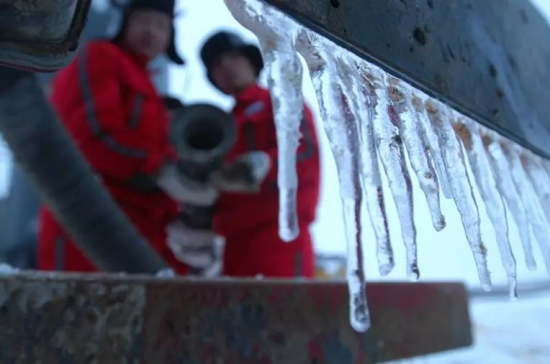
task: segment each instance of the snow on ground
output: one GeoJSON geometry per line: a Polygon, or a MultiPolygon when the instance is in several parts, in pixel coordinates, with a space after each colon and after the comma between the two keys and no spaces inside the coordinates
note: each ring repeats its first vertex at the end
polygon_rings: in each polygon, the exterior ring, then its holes
{"type": "Polygon", "coordinates": [[[498,301],[473,301],[471,308],[471,315],[474,321],[475,343],[473,347],[450,353],[438,354],[427,357],[398,361],[392,363],[427,364],[471,364],[475,363],[492,364],[550,364],[550,345],[548,339],[550,332],[550,295],[546,295],[535,298],[527,298],[513,303],[498,301]]]}

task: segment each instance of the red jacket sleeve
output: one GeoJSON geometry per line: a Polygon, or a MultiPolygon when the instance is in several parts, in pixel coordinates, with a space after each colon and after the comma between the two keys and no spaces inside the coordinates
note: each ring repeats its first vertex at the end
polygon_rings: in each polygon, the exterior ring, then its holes
{"type": "MultiPolygon", "coordinates": [[[[114,179],[125,180],[140,174],[152,175],[159,171],[164,161],[168,156],[167,148],[159,148],[158,139],[153,138],[149,139],[144,137],[129,126],[128,121],[127,110],[123,110],[122,91],[118,73],[119,63],[115,49],[109,45],[92,43],[82,49],[71,70],[76,73],[68,76],[77,78],[81,99],[83,114],[79,117],[85,122],[80,122],[80,128],[87,128],[87,138],[82,138],[79,142],[81,148],[88,160],[98,173],[114,179]]],[[[141,115],[131,115],[136,118],[141,115]]]]}
{"type": "MultiPolygon", "coordinates": [[[[258,194],[246,194],[226,193],[222,194],[217,207],[216,218],[216,230],[228,237],[234,235],[245,236],[247,231],[251,231],[263,226],[277,226],[279,211],[279,193],[277,181],[278,173],[278,152],[275,125],[270,100],[262,97],[261,101],[265,106],[260,113],[256,113],[239,115],[239,139],[235,148],[229,157],[229,160],[251,151],[264,151],[271,157],[272,166],[258,194]]],[[[297,173],[298,177],[297,212],[301,229],[315,221],[320,189],[320,153],[312,113],[305,105],[305,111],[300,130],[301,132],[300,144],[297,151],[297,173]]]]}

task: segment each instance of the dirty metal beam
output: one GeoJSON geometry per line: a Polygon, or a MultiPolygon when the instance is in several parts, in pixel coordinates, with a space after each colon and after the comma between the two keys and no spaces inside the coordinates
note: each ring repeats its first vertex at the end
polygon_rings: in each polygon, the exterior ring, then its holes
{"type": "Polygon", "coordinates": [[[360,56],[444,102],[468,116],[542,156],[550,158],[550,63],[550,26],[529,0],[458,0],[448,1],[412,0],[263,0],[283,11],[298,21],[360,56]]]}
{"type": "Polygon", "coordinates": [[[374,327],[366,334],[356,334],[348,324],[348,290],[344,282],[230,280],[212,281],[97,275],[50,275],[24,274],[0,278],[0,321],[1,363],[165,363],[205,364],[224,363],[308,364],[313,363],[339,364],[372,363],[417,356],[469,346],[472,342],[466,290],[460,283],[371,283],[368,288],[374,327]]]}

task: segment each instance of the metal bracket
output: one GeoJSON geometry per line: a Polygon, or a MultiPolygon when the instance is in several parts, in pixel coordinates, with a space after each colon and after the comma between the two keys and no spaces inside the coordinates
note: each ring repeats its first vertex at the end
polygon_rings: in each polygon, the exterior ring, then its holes
{"type": "Polygon", "coordinates": [[[459,283],[372,283],[367,287],[374,326],[365,334],[358,334],[349,326],[348,291],[345,282],[291,281],[158,279],[136,276],[54,274],[50,275],[28,273],[0,278],[0,340],[2,347],[0,363],[172,363],[201,364],[227,363],[306,364],[312,363],[347,364],[384,362],[466,347],[473,343],[465,287],[459,283]]]}
{"type": "Polygon", "coordinates": [[[540,155],[550,159],[550,41],[550,26],[529,0],[462,0],[444,1],[420,0],[264,0],[301,23],[356,54],[415,86],[431,96],[441,100],[455,109],[540,155]]]}

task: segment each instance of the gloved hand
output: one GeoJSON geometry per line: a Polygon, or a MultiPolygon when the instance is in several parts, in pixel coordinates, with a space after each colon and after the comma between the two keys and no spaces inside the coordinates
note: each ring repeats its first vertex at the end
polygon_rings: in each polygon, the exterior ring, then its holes
{"type": "Polygon", "coordinates": [[[230,192],[246,192],[253,193],[258,191],[261,184],[267,175],[271,167],[271,161],[269,155],[262,151],[253,151],[239,157],[231,163],[225,165],[221,170],[214,173],[211,178],[212,184],[221,191],[230,192]]]}
{"type": "Polygon", "coordinates": [[[212,206],[219,196],[219,192],[213,185],[202,185],[185,178],[179,171],[178,166],[170,164],[165,166],[156,179],[157,185],[165,192],[175,200],[181,203],[186,203],[198,206],[212,206]]]}
{"type": "Polygon", "coordinates": [[[186,226],[180,221],[176,221],[169,225],[167,229],[167,243],[176,258],[180,261],[192,267],[192,274],[204,277],[211,277],[219,275],[221,272],[222,263],[223,239],[214,232],[209,230],[197,230],[191,229],[186,226]]]}

